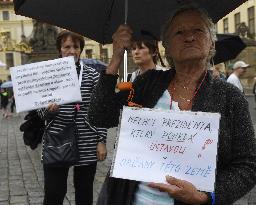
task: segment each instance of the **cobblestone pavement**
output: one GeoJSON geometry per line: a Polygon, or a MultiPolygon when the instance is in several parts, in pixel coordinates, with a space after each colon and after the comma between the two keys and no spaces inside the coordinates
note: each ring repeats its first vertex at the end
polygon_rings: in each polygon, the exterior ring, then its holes
{"type": "MultiPolygon", "coordinates": [[[[38,205],[42,204],[43,198],[43,175],[42,166],[40,160],[40,148],[34,151],[24,145],[21,132],[19,130],[19,126],[23,120],[23,115],[15,115],[9,119],[2,119],[0,115],[0,205],[38,205]]],[[[98,163],[98,165],[94,187],[94,205],[98,196],[100,189],[110,165],[113,153],[113,146],[115,139],[115,129],[109,129],[108,136],[108,158],[103,162],[98,163]]],[[[237,201],[234,205],[256,205],[256,186],[254,189],[241,199],[237,201]]],[[[69,174],[68,185],[68,191],[63,205],[74,205],[74,191],[71,174],[69,174]]],[[[254,124],[256,129],[256,110],[254,109],[255,105],[252,98],[250,97],[249,102],[254,105],[250,109],[254,124]]]]}
{"type": "MultiPolygon", "coordinates": [[[[19,126],[23,120],[24,115],[15,115],[8,119],[3,119],[0,116],[0,205],[38,205],[42,204],[43,198],[43,174],[42,165],[40,161],[40,148],[38,148],[34,151],[24,145],[22,134],[19,130],[19,126]]],[[[108,150],[108,155],[106,161],[98,163],[94,186],[94,205],[95,203],[100,189],[111,162],[115,137],[115,129],[109,129],[108,136],[108,142],[107,146],[108,150]]],[[[74,191],[72,179],[72,169],[70,169],[68,181],[68,189],[64,204],[65,205],[70,205],[74,204],[74,191]]]]}

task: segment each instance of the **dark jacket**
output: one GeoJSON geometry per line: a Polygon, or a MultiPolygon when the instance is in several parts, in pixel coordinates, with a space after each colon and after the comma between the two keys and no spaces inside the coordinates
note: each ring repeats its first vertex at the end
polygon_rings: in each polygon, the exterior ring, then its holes
{"type": "Polygon", "coordinates": [[[28,146],[33,150],[37,148],[38,144],[40,144],[41,143],[45,127],[45,121],[40,118],[37,114],[37,111],[35,110],[31,111],[24,117],[25,122],[23,122],[20,126],[20,131],[23,132],[23,136],[24,144],[28,146]]]}
{"type": "MultiPolygon", "coordinates": [[[[232,85],[220,80],[213,80],[208,72],[206,78],[199,90],[193,102],[192,111],[215,112],[221,114],[218,149],[218,154],[216,178],[215,190],[216,200],[216,205],[229,205],[247,193],[256,184],[256,149],[254,133],[247,102],[243,94],[236,88],[232,85]]],[[[127,92],[115,93],[115,87],[117,76],[102,74],[96,89],[91,99],[91,105],[89,111],[89,119],[92,124],[103,127],[110,127],[118,125],[120,109],[126,104],[127,92]]],[[[167,71],[161,71],[151,70],[140,76],[136,79],[133,85],[135,92],[134,102],[145,107],[153,108],[168,86],[176,71],[172,69],[167,71]]],[[[133,181],[109,178],[121,187],[114,186],[108,190],[108,204],[115,205],[119,204],[126,205],[131,204],[134,192],[137,186],[133,181]]],[[[183,204],[176,201],[175,204],[183,204]]]]}
{"type": "Polygon", "coordinates": [[[6,108],[7,104],[8,106],[9,99],[9,95],[7,91],[4,91],[0,93],[1,99],[1,107],[6,108]]]}

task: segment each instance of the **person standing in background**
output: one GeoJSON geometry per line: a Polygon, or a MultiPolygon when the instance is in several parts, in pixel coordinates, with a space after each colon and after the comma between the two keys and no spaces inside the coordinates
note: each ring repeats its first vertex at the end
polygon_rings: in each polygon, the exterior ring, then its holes
{"type": "Polygon", "coordinates": [[[6,118],[8,118],[9,114],[7,107],[9,102],[9,96],[8,92],[6,88],[2,88],[4,89],[1,89],[1,95],[0,93],[1,99],[1,108],[3,113],[3,117],[6,118]]]}
{"type": "Polygon", "coordinates": [[[232,74],[228,77],[227,82],[232,84],[238,88],[243,94],[244,92],[244,90],[242,85],[240,81],[240,79],[245,73],[247,69],[250,65],[245,63],[244,61],[237,61],[233,66],[233,70],[234,70],[232,74]]]}
{"type": "Polygon", "coordinates": [[[15,98],[14,95],[12,95],[11,100],[11,113],[14,113],[15,102],[15,98]]]}
{"type": "Polygon", "coordinates": [[[142,74],[151,69],[163,70],[165,66],[159,52],[158,45],[158,41],[154,40],[150,40],[144,39],[145,40],[134,41],[131,49],[132,57],[134,62],[138,67],[138,69],[132,73],[130,80],[132,82],[134,81],[137,76],[142,74]],[[160,60],[160,62],[163,67],[157,66],[157,61],[160,60]]]}

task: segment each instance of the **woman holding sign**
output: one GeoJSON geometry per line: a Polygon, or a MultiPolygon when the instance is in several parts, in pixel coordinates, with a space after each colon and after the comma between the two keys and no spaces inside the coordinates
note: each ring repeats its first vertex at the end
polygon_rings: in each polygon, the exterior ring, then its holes
{"type": "MultiPolygon", "coordinates": [[[[84,38],[81,36],[71,32],[63,30],[57,37],[57,48],[61,57],[74,56],[76,64],[76,68],[79,80],[82,98],[82,102],[76,103],[72,103],[63,105],[51,104],[45,109],[39,110],[39,113],[41,117],[49,122],[52,122],[49,128],[50,132],[58,133],[69,124],[74,117],[78,133],[78,139],[77,139],[79,159],[74,168],[74,177],[75,197],[76,205],[92,205],[93,199],[93,183],[96,170],[97,160],[103,161],[107,154],[105,145],[107,130],[103,128],[94,127],[89,124],[87,117],[87,112],[90,101],[90,96],[98,79],[98,72],[92,68],[84,65],[80,61],[80,55],[84,47],[84,38]],[[79,107],[75,118],[74,115],[74,107],[79,107]]],[[[44,188],[45,192],[44,201],[44,205],[62,205],[67,191],[67,181],[69,166],[49,166],[44,163],[44,188]]],[[[42,153],[44,159],[44,150],[42,153]]]]}
{"type": "Polygon", "coordinates": [[[248,109],[248,104],[245,98],[235,87],[220,80],[214,80],[208,70],[212,58],[215,52],[215,43],[216,37],[213,23],[206,13],[200,9],[192,6],[187,6],[179,9],[173,13],[166,25],[163,34],[163,43],[169,63],[175,68],[165,71],[151,70],[138,77],[134,83],[132,91],[123,91],[118,93],[114,90],[119,66],[125,49],[131,47],[132,30],[126,25],[121,25],[113,36],[113,57],[106,71],[101,76],[92,99],[89,114],[90,121],[97,126],[107,127],[118,126],[120,109],[131,100],[134,105],[151,108],[158,107],[159,101],[162,109],[190,110],[194,112],[198,111],[220,113],[221,115],[219,135],[217,164],[215,188],[215,192],[210,193],[198,191],[193,184],[170,176],[166,177],[166,184],[152,183],[147,185],[134,181],[107,177],[98,204],[120,205],[157,204],[181,205],[188,204],[205,204],[230,205],[248,192],[256,183],[256,150],[254,132],[248,109]]]}

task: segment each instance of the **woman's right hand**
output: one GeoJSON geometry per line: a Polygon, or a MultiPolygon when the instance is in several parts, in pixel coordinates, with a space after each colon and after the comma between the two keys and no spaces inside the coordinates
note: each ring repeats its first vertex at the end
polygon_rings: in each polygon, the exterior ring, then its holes
{"type": "Polygon", "coordinates": [[[131,47],[132,41],[132,32],[131,28],[127,25],[120,25],[117,30],[113,35],[112,37],[113,41],[113,54],[110,63],[107,68],[106,73],[107,74],[114,74],[114,75],[118,73],[118,69],[122,61],[125,49],[129,49],[131,47]]]}
{"type": "Polygon", "coordinates": [[[55,113],[53,112],[58,112],[59,108],[59,105],[55,103],[50,103],[47,107],[46,109],[50,112],[55,113]]]}
{"type": "Polygon", "coordinates": [[[201,204],[205,204],[209,202],[208,196],[203,192],[198,191],[195,186],[191,183],[187,181],[178,179],[170,176],[166,176],[166,180],[169,184],[161,183],[150,183],[149,186],[156,189],[159,189],[160,191],[168,193],[170,196],[180,201],[184,202],[188,204],[194,204],[198,205],[201,204]]]}

